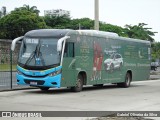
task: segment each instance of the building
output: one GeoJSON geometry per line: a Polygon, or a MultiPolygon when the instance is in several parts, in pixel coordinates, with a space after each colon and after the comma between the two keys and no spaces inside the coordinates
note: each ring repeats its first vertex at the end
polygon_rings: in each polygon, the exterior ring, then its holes
{"type": "Polygon", "coordinates": [[[66,16],[70,17],[70,12],[66,10],[58,9],[54,9],[52,10],[45,10],[44,13],[45,16],[61,16],[66,15],[66,16]]]}

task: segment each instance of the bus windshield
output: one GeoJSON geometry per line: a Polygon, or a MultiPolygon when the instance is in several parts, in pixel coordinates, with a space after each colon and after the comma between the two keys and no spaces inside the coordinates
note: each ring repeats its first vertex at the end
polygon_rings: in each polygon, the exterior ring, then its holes
{"type": "Polygon", "coordinates": [[[56,38],[24,38],[24,39],[21,46],[18,62],[22,67],[32,69],[32,68],[37,69],[41,69],[50,68],[54,66],[58,66],[60,62],[60,56],[58,52],[57,51],[57,45],[58,39],[56,38]]]}

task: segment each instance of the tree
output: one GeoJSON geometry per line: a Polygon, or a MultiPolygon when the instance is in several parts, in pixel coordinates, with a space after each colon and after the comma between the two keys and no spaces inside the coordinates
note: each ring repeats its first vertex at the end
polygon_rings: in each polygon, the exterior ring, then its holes
{"type": "Polygon", "coordinates": [[[107,24],[103,22],[100,22],[100,30],[103,31],[112,32],[116,33],[120,36],[126,37],[127,35],[128,34],[124,33],[124,29],[122,27],[115,25],[107,24]]]}
{"type": "Polygon", "coordinates": [[[9,14],[0,19],[0,36],[1,38],[12,39],[16,38],[16,37],[24,35],[25,33],[31,30],[35,29],[46,28],[46,25],[43,19],[35,14],[29,11],[25,10],[18,10],[20,11],[14,10],[16,11],[13,11],[9,14]]]}
{"type": "Polygon", "coordinates": [[[137,25],[132,25],[134,26],[130,25],[125,25],[125,29],[124,32],[129,36],[127,37],[132,38],[146,40],[153,42],[154,40],[155,39],[150,36],[154,36],[157,32],[153,32],[149,30],[153,28],[144,28],[144,26],[148,25],[144,23],[140,23],[137,25]]]}
{"type": "Polygon", "coordinates": [[[82,18],[80,19],[73,19],[71,22],[70,28],[73,29],[77,30],[78,29],[93,29],[94,25],[94,21],[88,18],[82,18]]]}
{"type": "Polygon", "coordinates": [[[45,20],[46,24],[49,28],[62,29],[69,28],[71,19],[70,18],[69,16],[65,15],[60,16],[56,16],[52,15],[53,16],[48,15],[44,17],[44,22],[45,20]]]}
{"type": "Polygon", "coordinates": [[[152,60],[155,61],[156,59],[160,59],[160,42],[158,42],[153,44],[152,45],[152,60]]]}
{"type": "MultiPolygon", "coordinates": [[[[80,19],[75,19],[71,20],[71,23],[70,28],[73,29],[93,29],[94,27],[94,20],[92,20],[88,18],[82,18],[80,19]]],[[[116,33],[121,36],[126,36],[128,35],[124,33],[124,29],[122,27],[114,25],[108,24],[104,23],[106,22],[101,22],[100,20],[100,30],[103,31],[112,32],[116,33]]]]}
{"type": "Polygon", "coordinates": [[[40,11],[38,10],[36,6],[29,7],[31,6],[24,4],[23,7],[17,8],[15,8],[15,11],[19,11],[24,10],[29,11],[36,14],[37,15],[39,15],[40,11]]]}

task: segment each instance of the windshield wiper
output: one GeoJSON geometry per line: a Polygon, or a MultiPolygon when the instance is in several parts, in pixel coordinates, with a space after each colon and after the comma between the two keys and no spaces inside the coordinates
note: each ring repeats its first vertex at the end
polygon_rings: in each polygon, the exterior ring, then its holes
{"type": "MultiPolygon", "coordinates": [[[[37,45],[36,44],[36,49],[33,51],[31,55],[28,59],[25,64],[25,66],[29,64],[34,57],[35,59],[35,64],[36,64],[38,60],[41,61],[42,61],[43,66],[45,66],[45,64],[41,51],[40,53],[41,44],[40,39],[37,45]],[[40,58],[41,59],[39,59],[39,58],[40,58]]],[[[40,64],[39,62],[38,64],[40,64]]]]}
{"type": "Polygon", "coordinates": [[[27,60],[25,64],[24,63],[25,66],[28,65],[35,56],[37,52],[36,52],[38,49],[38,45],[39,47],[40,43],[39,41],[38,44],[37,44],[35,49],[27,60]]]}
{"type": "Polygon", "coordinates": [[[35,51],[33,51],[31,55],[27,60],[25,64],[24,63],[25,66],[29,64],[34,57],[35,55],[35,51]]]}
{"type": "Polygon", "coordinates": [[[45,66],[44,58],[43,57],[42,53],[40,51],[41,46],[41,42],[39,41],[37,48],[35,52],[36,52],[36,57],[35,62],[36,64],[38,58],[39,61],[42,61],[42,65],[45,66]],[[40,58],[40,59],[39,60],[39,58],[40,58]]]}

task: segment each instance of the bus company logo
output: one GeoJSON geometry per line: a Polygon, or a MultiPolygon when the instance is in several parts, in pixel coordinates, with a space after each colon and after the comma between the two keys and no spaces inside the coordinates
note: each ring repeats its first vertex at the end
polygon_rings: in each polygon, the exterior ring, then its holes
{"type": "Polygon", "coordinates": [[[2,117],[12,117],[11,114],[11,112],[2,112],[2,117]]]}
{"type": "Polygon", "coordinates": [[[36,58],[36,65],[40,65],[41,61],[40,58],[36,58]]]}

